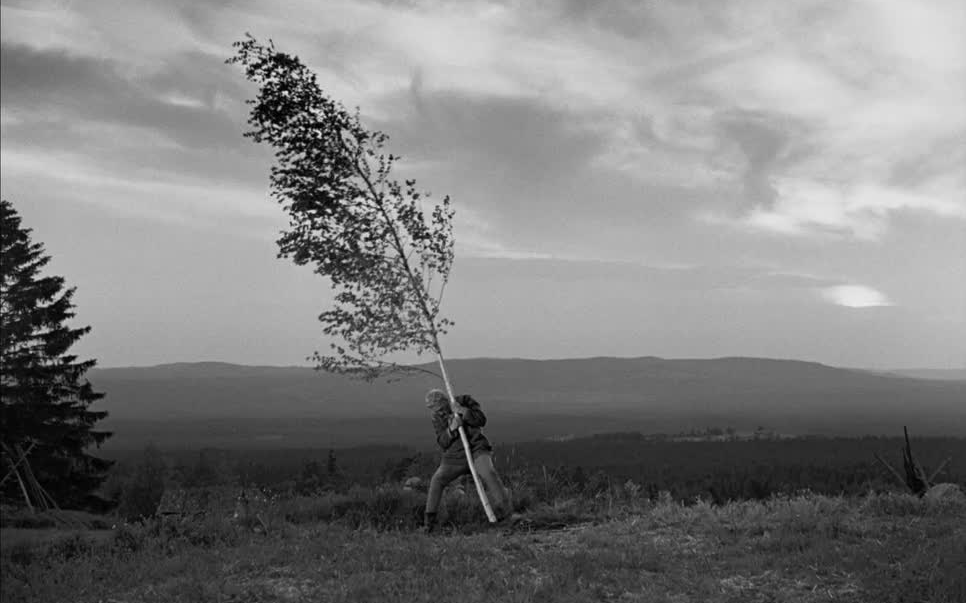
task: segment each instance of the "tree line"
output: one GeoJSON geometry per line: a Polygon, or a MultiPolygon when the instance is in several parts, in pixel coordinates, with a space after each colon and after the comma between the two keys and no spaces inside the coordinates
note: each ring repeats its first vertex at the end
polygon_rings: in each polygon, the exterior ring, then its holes
{"type": "MultiPolygon", "coordinates": [[[[664,492],[675,500],[692,501],[698,498],[720,504],[733,500],[752,500],[805,491],[831,495],[855,495],[895,489],[894,480],[874,461],[874,454],[897,456],[903,442],[901,438],[868,437],[860,438],[806,438],[775,440],[671,441],[635,433],[606,434],[560,442],[545,441],[498,445],[495,459],[498,469],[514,483],[525,484],[547,500],[567,496],[592,498],[626,486],[649,498],[657,498],[664,492]]],[[[120,458],[104,491],[104,496],[120,502],[122,509],[133,506],[123,501],[141,500],[147,489],[157,502],[165,488],[217,487],[257,488],[283,496],[344,492],[356,487],[401,486],[410,478],[429,479],[438,461],[436,450],[394,446],[369,446],[344,449],[158,451],[154,448],[120,458]]],[[[966,485],[966,469],[954,460],[966,458],[966,438],[920,438],[916,440],[917,453],[926,467],[935,467],[951,455],[955,459],[942,469],[941,480],[966,485]]]]}

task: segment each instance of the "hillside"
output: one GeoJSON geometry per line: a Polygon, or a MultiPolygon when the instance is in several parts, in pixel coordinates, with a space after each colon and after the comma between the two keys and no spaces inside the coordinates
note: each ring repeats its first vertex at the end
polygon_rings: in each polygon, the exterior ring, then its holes
{"type": "Polygon", "coordinates": [[[921,379],[942,380],[955,381],[966,381],[966,368],[958,369],[932,369],[922,368],[920,369],[901,369],[888,371],[888,373],[899,376],[916,378],[921,379]]]}
{"type": "MultiPolygon", "coordinates": [[[[748,358],[698,360],[647,358],[596,358],[565,360],[473,359],[451,361],[448,365],[457,388],[480,399],[494,422],[490,428],[501,427],[537,437],[571,433],[582,434],[626,428],[647,431],[668,431],[713,425],[731,425],[744,430],[760,425],[787,433],[859,434],[896,432],[909,423],[917,434],[966,435],[966,382],[916,379],[837,368],[809,362],[748,358]]],[[[421,375],[390,383],[366,384],[300,367],[262,367],[212,363],[184,363],[152,367],[96,369],[88,375],[96,388],[108,394],[97,406],[111,413],[108,425],[116,431],[167,429],[158,426],[159,420],[189,431],[210,430],[275,437],[277,430],[264,428],[268,419],[302,432],[312,426],[340,433],[379,434],[378,442],[400,430],[424,431],[423,392],[436,385],[432,377],[421,375]]]]}

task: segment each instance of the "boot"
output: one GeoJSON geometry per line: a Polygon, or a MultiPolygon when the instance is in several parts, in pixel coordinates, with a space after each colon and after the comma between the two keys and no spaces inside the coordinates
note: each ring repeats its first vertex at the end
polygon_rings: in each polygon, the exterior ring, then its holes
{"type": "Polygon", "coordinates": [[[424,524],[421,532],[428,534],[433,533],[436,527],[437,519],[437,512],[426,512],[424,516],[424,524]]]}

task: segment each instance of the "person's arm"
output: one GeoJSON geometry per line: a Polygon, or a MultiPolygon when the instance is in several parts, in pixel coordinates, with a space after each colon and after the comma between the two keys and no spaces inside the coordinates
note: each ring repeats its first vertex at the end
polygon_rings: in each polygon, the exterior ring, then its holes
{"type": "Polygon", "coordinates": [[[436,435],[436,439],[438,444],[443,451],[447,450],[458,437],[458,430],[450,430],[451,424],[451,417],[442,413],[436,413],[433,417],[433,422],[436,435]]]}
{"type": "Polygon", "coordinates": [[[481,428],[486,425],[487,419],[478,402],[469,395],[462,395],[455,398],[460,408],[460,413],[464,424],[471,427],[481,428]]]}

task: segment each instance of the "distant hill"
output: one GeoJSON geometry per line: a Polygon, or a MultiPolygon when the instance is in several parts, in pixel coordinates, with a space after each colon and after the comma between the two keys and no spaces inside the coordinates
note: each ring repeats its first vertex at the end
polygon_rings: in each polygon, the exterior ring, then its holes
{"type": "MultiPolygon", "coordinates": [[[[719,426],[753,429],[759,425],[784,433],[818,433],[832,435],[900,433],[904,424],[915,434],[966,435],[966,382],[919,379],[838,368],[810,362],[754,358],[682,359],[600,357],[568,360],[480,359],[451,360],[447,365],[458,391],[472,394],[482,402],[492,420],[488,431],[527,440],[526,435],[581,435],[623,427],[648,432],[719,426]]],[[[306,425],[317,425],[341,441],[368,443],[378,431],[380,441],[402,432],[424,435],[426,416],[423,399],[426,390],[439,385],[432,376],[421,375],[390,383],[367,384],[301,367],[242,366],[215,362],[169,364],[152,367],[94,369],[88,375],[95,388],[108,394],[97,406],[111,413],[107,426],[121,433],[121,425],[145,433],[178,425],[181,432],[212,430],[216,426],[262,442],[287,441],[285,433],[275,433],[279,421],[302,434],[300,441],[313,439],[306,425]],[[269,419],[276,421],[275,431],[263,433],[269,419]]]]}
{"type": "Polygon", "coordinates": [[[966,368],[960,369],[900,369],[887,371],[889,374],[922,379],[960,381],[966,381],[966,368]]]}

